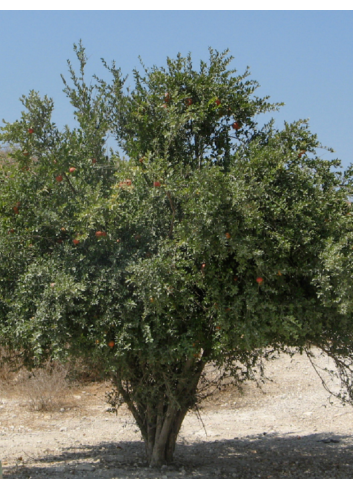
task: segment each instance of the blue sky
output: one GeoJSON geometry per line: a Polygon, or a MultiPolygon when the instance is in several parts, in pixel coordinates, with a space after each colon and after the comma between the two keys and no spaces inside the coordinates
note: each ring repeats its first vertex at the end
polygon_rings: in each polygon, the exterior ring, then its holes
{"type": "Polygon", "coordinates": [[[255,11],[201,11],[197,10],[167,11],[153,10],[103,11],[5,11],[0,12],[0,63],[1,69],[0,120],[13,121],[19,118],[22,108],[19,97],[33,89],[54,98],[55,106],[54,118],[60,128],[65,124],[73,125],[72,108],[64,95],[60,73],[68,78],[67,59],[71,59],[77,68],[72,45],[82,39],[88,56],[87,79],[94,73],[109,78],[100,61],[102,57],[109,63],[114,59],[125,75],[129,73],[132,84],[132,70],[139,67],[139,54],[147,66],[165,65],[166,56],[175,57],[179,51],[184,56],[190,51],[197,67],[200,59],[208,60],[208,46],[221,51],[228,48],[234,57],[232,65],[240,74],[250,65],[251,77],[262,85],[255,93],[259,96],[270,95],[273,102],[282,102],[286,104],[280,111],[272,114],[278,127],[282,127],[284,119],[289,122],[302,118],[309,118],[311,129],[325,146],[333,147],[336,152],[333,156],[323,150],[320,155],[329,159],[340,158],[345,169],[353,160],[353,126],[352,122],[353,100],[353,11],[255,11]]]}

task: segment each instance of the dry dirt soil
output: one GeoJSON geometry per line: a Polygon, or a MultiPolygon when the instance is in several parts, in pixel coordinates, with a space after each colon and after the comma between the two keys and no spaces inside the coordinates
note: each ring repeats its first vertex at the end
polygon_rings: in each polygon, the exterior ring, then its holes
{"type": "Polygon", "coordinates": [[[108,384],[91,383],[71,389],[69,397],[56,410],[49,412],[31,411],[17,395],[3,388],[0,394],[0,458],[2,462],[4,479],[144,479],[171,478],[190,479],[321,478],[351,478],[353,474],[353,408],[329,396],[306,356],[297,354],[292,358],[286,356],[267,364],[265,372],[272,382],[266,382],[259,390],[253,381],[246,384],[242,393],[234,386],[203,403],[199,418],[196,412],[190,412],[185,419],[178,441],[173,465],[159,469],[149,468],[145,461],[143,442],[134,421],[126,409],[120,408],[118,415],[108,412],[104,392],[110,388],[108,384]]]}

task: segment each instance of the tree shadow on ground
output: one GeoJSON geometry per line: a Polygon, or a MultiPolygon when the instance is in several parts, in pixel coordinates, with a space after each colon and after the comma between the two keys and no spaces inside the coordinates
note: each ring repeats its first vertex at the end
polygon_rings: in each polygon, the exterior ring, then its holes
{"type": "Polygon", "coordinates": [[[93,479],[124,478],[134,479],[141,478],[230,478],[249,479],[260,478],[353,478],[353,437],[338,436],[328,432],[303,436],[291,435],[281,436],[274,433],[215,441],[207,441],[188,443],[181,441],[177,446],[174,463],[170,466],[159,469],[149,468],[144,457],[144,443],[138,442],[101,443],[96,445],[67,446],[58,456],[50,454],[35,458],[26,456],[15,465],[4,467],[4,478],[13,479],[19,478],[44,479],[85,478],[93,479]]]}

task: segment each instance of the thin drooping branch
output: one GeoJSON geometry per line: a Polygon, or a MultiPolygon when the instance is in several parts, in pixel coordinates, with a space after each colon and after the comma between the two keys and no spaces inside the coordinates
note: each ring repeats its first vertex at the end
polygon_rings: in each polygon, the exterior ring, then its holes
{"type": "MultiPolygon", "coordinates": [[[[326,382],[318,370],[314,362],[312,361],[310,352],[305,348],[305,352],[310,362],[321,381],[323,386],[328,393],[333,396],[339,399],[343,399],[341,395],[334,392],[328,387],[326,382]]],[[[323,348],[322,349],[329,357],[333,359],[337,366],[342,372],[345,370],[349,370],[350,373],[352,373],[351,366],[347,365],[342,361],[338,358],[334,356],[331,352],[323,348]]],[[[345,402],[353,404],[353,400],[351,396],[352,388],[348,384],[348,382],[345,382],[340,374],[337,374],[341,381],[341,386],[345,386],[348,392],[349,399],[345,398],[345,402]]],[[[326,371],[328,369],[323,369],[326,371]]]]}
{"type": "Polygon", "coordinates": [[[351,367],[345,363],[333,354],[331,352],[329,349],[325,348],[322,346],[320,346],[320,349],[323,351],[336,362],[336,364],[342,368],[343,369],[347,369],[351,371],[352,373],[351,367]]]}
{"type": "Polygon", "coordinates": [[[311,356],[307,350],[305,348],[305,352],[310,362],[316,373],[320,379],[323,386],[327,392],[331,395],[335,395],[328,387],[325,381],[321,375],[313,361],[312,362],[311,356]]]}

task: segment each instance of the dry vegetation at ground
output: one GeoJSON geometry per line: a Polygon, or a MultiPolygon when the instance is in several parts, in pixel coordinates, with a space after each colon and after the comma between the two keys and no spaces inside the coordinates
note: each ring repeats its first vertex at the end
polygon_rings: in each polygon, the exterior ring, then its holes
{"type": "MultiPolygon", "coordinates": [[[[38,376],[40,386],[49,386],[52,375],[51,401],[41,406],[34,402],[25,385],[27,381],[25,372],[12,374],[2,367],[0,393],[0,458],[3,463],[4,478],[260,478],[351,478],[353,474],[353,438],[352,434],[353,408],[329,397],[306,357],[297,354],[292,358],[285,356],[266,365],[265,372],[270,379],[259,389],[254,382],[247,382],[242,392],[237,388],[229,386],[201,403],[199,412],[190,412],[186,418],[179,437],[174,464],[159,470],[149,468],[145,462],[143,441],[131,415],[123,405],[116,415],[110,412],[105,393],[112,387],[109,382],[95,381],[82,366],[76,366],[70,381],[58,365],[38,376]],[[54,385],[58,385],[58,396],[53,395],[54,385]]],[[[320,361],[324,366],[329,362],[323,357],[320,361]]]]}

